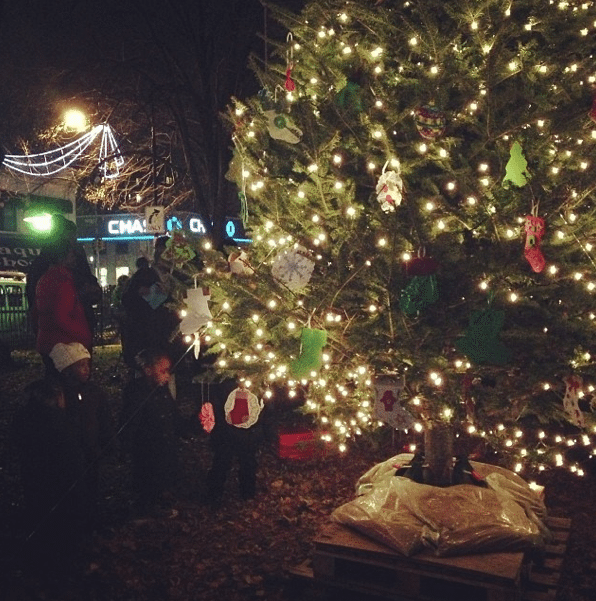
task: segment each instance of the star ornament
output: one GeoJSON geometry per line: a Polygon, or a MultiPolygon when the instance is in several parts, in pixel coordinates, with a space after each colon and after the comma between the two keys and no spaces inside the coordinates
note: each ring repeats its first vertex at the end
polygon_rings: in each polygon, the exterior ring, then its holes
{"type": "Polygon", "coordinates": [[[293,291],[299,290],[307,286],[311,278],[315,263],[308,255],[305,248],[298,246],[298,247],[282,251],[274,258],[271,270],[273,276],[293,291]]]}

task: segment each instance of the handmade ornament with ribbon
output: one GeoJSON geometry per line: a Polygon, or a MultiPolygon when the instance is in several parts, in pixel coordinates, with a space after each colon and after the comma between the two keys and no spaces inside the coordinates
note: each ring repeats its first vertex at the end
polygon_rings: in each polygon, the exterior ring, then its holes
{"type": "Polygon", "coordinates": [[[149,304],[152,309],[156,309],[164,303],[167,299],[168,295],[163,289],[159,282],[154,282],[150,287],[148,293],[141,297],[149,304]]]}
{"type": "Polygon", "coordinates": [[[423,252],[419,252],[417,257],[409,261],[405,262],[404,267],[407,275],[411,276],[411,280],[401,293],[400,300],[400,307],[404,313],[411,315],[416,313],[436,302],[439,298],[438,285],[436,277],[436,273],[438,269],[438,263],[430,257],[427,257],[423,252]]]}
{"type": "Polygon", "coordinates": [[[308,255],[306,249],[300,246],[294,248],[283,250],[274,258],[271,269],[272,275],[281,282],[288,288],[293,291],[299,290],[307,286],[311,278],[314,268],[315,263],[308,255]]]}
{"type": "Polygon", "coordinates": [[[567,414],[569,421],[578,427],[582,428],[585,427],[585,418],[579,406],[580,395],[583,382],[582,378],[576,375],[572,375],[564,378],[564,382],[566,386],[565,394],[563,400],[564,409],[567,414]]]}
{"type": "Polygon", "coordinates": [[[521,144],[516,141],[511,147],[509,160],[506,165],[506,174],[502,184],[504,184],[509,181],[518,187],[522,187],[526,185],[529,175],[527,171],[527,162],[525,158],[521,144]]]}
{"type": "Polygon", "coordinates": [[[434,140],[443,135],[446,125],[446,118],[445,113],[433,104],[430,104],[418,107],[415,111],[415,121],[417,130],[423,139],[434,140]]]}
{"type": "Polygon", "coordinates": [[[362,88],[356,81],[348,80],[346,84],[336,95],[334,101],[339,108],[348,111],[353,111],[358,113],[363,111],[362,88]]]}
{"type": "Polygon", "coordinates": [[[525,218],[525,224],[524,229],[526,234],[526,238],[524,250],[524,255],[534,272],[538,273],[542,272],[545,267],[546,263],[540,247],[540,244],[545,231],[545,223],[544,219],[533,215],[527,215],[525,218]]]}
{"type": "Polygon", "coordinates": [[[229,255],[228,259],[228,263],[230,272],[234,274],[243,276],[248,275],[252,275],[254,271],[250,264],[248,258],[248,254],[243,250],[238,251],[234,251],[229,255]]]}
{"type": "Polygon", "coordinates": [[[302,130],[298,128],[288,115],[272,109],[264,112],[267,119],[267,128],[269,133],[272,138],[293,144],[297,144],[301,139],[303,134],[302,130]]]}
{"type": "Polygon", "coordinates": [[[182,319],[179,326],[180,331],[183,336],[194,336],[194,341],[193,343],[195,358],[198,358],[200,351],[200,341],[199,330],[209,322],[213,318],[207,302],[210,300],[210,293],[209,288],[204,288],[201,287],[187,290],[187,296],[185,300],[186,310],[186,314],[182,319]]]}
{"type": "Polygon", "coordinates": [[[376,187],[377,199],[381,206],[381,209],[386,213],[395,211],[397,206],[401,204],[403,196],[403,181],[400,175],[400,167],[398,161],[394,169],[386,170],[388,163],[387,161],[384,166],[376,187]]]}
{"type": "Polygon", "coordinates": [[[166,247],[162,255],[163,259],[177,265],[181,265],[190,261],[196,256],[196,253],[191,242],[186,237],[185,233],[181,230],[173,230],[169,238],[166,243],[166,247]]]}
{"type": "Polygon", "coordinates": [[[224,411],[226,422],[235,427],[247,429],[254,425],[258,420],[260,413],[263,408],[263,402],[247,389],[239,387],[232,391],[227,398],[224,407],[224,411]]]}
{"type": "Polygon", "coordinates": [[[399,398],[404,388],[404,381],[395,376],[385,375],[381,375],[374,378],[375,401],[374,410],[375,418],[389,425],[394,429],[407,430],[413,427],[415,420],[412,415],[400,405],[399,398]]]}
{"type": "Polygon", "coordinates": [[[301,335],[301,346],[299,358],[291,362],[289,371],[292,376],[298,379],[309,377],[312,372],[318,372],[322,364],[322,350],[326,344],[327,338],[327,331],[318,329],[303,328],[301,335]]]}
{"type": "Polygon", "coordinates": [[[467,330],[463,338],[458,339],[455,343],[455,347],[472,361],[477,364],[504,365],[510,360],[510,354],[508,350],[499,338],[500,332],[504,324],[504,312],[493,308],[492,304],[494,295],[490,295],[488,302],[488,307],[482,310],[472,312],[467,330]]]}
{"type": "Polygon", "coordinates": [[[199,413],[199,419],[203,428],[205,432],[210,433],[213,429],[215,425],[215,418],[213,406],[211,402],[207,402],[202,405],[201,411],[199,413]]]}

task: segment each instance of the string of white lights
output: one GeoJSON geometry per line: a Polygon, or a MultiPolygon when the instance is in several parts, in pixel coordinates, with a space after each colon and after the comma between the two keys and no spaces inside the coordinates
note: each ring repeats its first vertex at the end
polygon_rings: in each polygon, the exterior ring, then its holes
{"type": "Polygon", "coordinates": [[[42,177],[54,175],[73,164],[102,133],[99,157],[101,164],[101,169],[105,177],[114,178],[118,176],[124,160],[120,154],[117,142],[109,125],[103,124],[96,126],[90,131],[80,137],[76,140],[56,149],[41,153],[20,155],[6,155],[2,164],[9,169],[28,175],[42,177]],[[107,161],[107,157],[113,157],[107,161]]]}

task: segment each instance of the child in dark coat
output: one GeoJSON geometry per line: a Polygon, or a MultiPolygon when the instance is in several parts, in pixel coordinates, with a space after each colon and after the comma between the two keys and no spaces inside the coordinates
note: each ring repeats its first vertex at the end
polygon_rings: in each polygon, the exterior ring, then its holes
{"type": "Polygon", "coordinates": [[[179,438],[189,429],[187,423],[181,416],[177,405],[168,388],[172,365],[167,351],[160,348],[148,348],[137,354],[137,363],[144,376],[131,380],[124,389],[121,425],[124,449],[132,454],[133,482],[138,512],[144,513],[154,508],[173,490],[179,476],[178,455],[179,438]]]}
{"type": "Polygon", "coordinates": [[[264,404],[244,386],[238,386],[236,379],[229,379],[213,386],[213,411],[214,425],[210,435],[210,444],[212,451],[212,463],[207,476],[207,488],[206,503],[216,510],[221,504],[228,474],[235,460],[238,460],[238,475],[240,494],[243,500],[250,500],[256,495],[257,453],[263,437],[260,415],[264,404]]]}
{"type": "Polygon", "coordinates": [[[86,530],[89,535],[97,525],[97,516],[99,493],[99,468],[100,460],[114,436],[114,427],[107,396],[102,388],[91,380],[91,359],[89,351],[81,344],[76,342],[67,344],[59,343],[54,346],[49,355],[58,373],[57,378],[64,392],[65,404],[65,411],[77,430],[83,454],[84,470],[82,486],[86,496],[87,516],[86,530]]]}

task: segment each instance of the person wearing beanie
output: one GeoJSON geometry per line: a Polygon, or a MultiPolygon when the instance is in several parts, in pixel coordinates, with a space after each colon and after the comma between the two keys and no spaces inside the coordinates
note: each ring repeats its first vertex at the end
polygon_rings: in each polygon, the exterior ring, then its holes
{"type": "Polygon", "coordinates": [[[87,500],[89,533],[93,529],[96,519],[98,492],[99,460],[103,457],[104,451],[114,436],[114,428],[107,396],[102,388],[91,381],[91,366],[89,350],[80,342],[57,343],[48,354],[58,373],[57,378],[64,392],[65,411],[73,424],[80,438],[85,468],[83,487],[87,500]]]}

